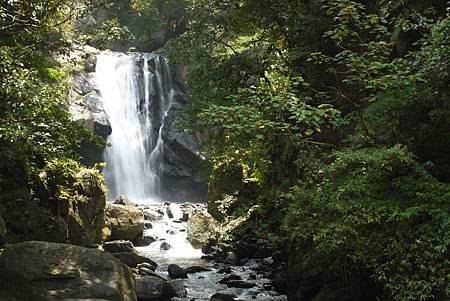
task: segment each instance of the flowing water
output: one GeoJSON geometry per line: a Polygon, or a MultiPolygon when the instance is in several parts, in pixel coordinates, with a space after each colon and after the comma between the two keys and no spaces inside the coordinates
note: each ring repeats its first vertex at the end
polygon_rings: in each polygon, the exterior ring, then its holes
{"type": "Polygon", "coordinates": [[[183,280],[188,295],[184,297],[172,298],[173,301],[209,301],[211,296],[218,292],[233,296],[238,300],[247,301],[255,300],[264,301],[286,301],[287,297],[274,291],[266,268],[270,266],[270,259],[260,260],[249,260],[246,264],[229,266],[228,264],[221,262],[208,261],[201,259],[202,254],[201,250],[193,248],[187,239],[187,220],[198,212],[206,211],[206,204],[185,203],[184,204],[168,203],[139,206],[144,212],[147,221],[147,225],[152,224],[144,232],[144,237],[151,237],[154,242],[145,247],[136,247],[140,254],[156,261],[159,265],[157,272],[168,279],[167,268],[169,264],[176,264],[184,268],[195,266],[201,266],[209,270],[188,275],[188,278],[183,280]],[[231,275],[240,277],[243,281],[252,283],[254,286],[250,288],[243,288],[229,287],[222,281],[231,275]],[[225,273],[220,270],[229,267],[229,271],[225,273]],[[265,272],[260,269],[266,267],[265,272]]]}
{"type": "Polygon", "coordinates": [[[107,141],[110,146],[105,149],[106,166],[104,173],[109,192],[108,199],[113,200],[122,194],[139,204],[145,215],[147,226],[144,234],[151,242],[148,246],[136,248],[140,254],[152,259],[159,263],[158,273],[167,276],[167,265],[173,263],[186,267],[195,265],[207,267],[209,271],[193,274],[183,281],[189,294],[185,297],[172,300],[208,300],[212,294],[220,291],[231,294],[242,300],[278,300],[285,301],[286,297],[272,291],[268,277],[257,271],[259,264],[253,264],[254,268],[249,264],[233,267],[229,272],[254,283],[254,287],[249,289],[229,288],[219,281],[226,276],[219,272],[223,264],[210,262],[200,259],[203,254],[200,249],[194,249],[187,239],[187,220],[197,212],[206,210],[206,205],[189,203],[183,204],[164,203],[160,198],[160,179],[163,167],[163,144],[162,133],[165,119],[171,107],[175,92],[173,86],[170,72],[166,59],[158,54],[149,54],[135,53],[129,54],[105,52],[97,56],[96,81],[103,102],[103,106],[111,124],[112,132],[107,141]]]}
{"type": "Polygon", "coordinates": [[[114,199],[120,195],[124,195],[137,202],[146,202],[158,200],[160,189],[160,178],[162,170],[163,150],[162,130],[164,125],[164,120],[167,115],[172,103],[174,91],[168,65],[165,58],[156,54],[124,54],[105,52],[97,56],[96,79],[105,110],[112,128],[112,132],[107,141],[110,146],[106,148],[105,155],[106,167],[104,171],[105,177],[109,191],[109,199],[114,199]]]}

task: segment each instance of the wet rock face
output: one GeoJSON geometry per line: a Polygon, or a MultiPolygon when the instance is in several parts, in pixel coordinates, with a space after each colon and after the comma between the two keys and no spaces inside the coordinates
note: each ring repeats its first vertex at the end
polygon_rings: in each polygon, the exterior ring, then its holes
{"type": "Polygon", "coordinates": [[[98,299],[136,301],[134,276],[129,269],[118,260],[107,253],[94,249],[88,249],[72,245],[44,242],[26,242],[7,246],[0,258],[0,300],[52,300],[75,299],[98,299]]]}
{"type": "MultiPolygon", "coordinates": [[[[104,110],[102,102],[94,79],[95,73],[96,55],[100,53],[97,49],[88,46],[78,47],[71,53],[70,58],[82,63],[85,68],[72,74],[69,84],[71,84],[71,89],[68,96],[69,110],[73,120],[84,126],[92,132],[106,139],[111,134],[112,129],[107,116],[104,110]]],[[[80,151],[82,162],[87,165],[92,165],[103,161],[102,158],[103,149],[98,148],[95,144],[89,143],[82,143],[80,151]]]]}

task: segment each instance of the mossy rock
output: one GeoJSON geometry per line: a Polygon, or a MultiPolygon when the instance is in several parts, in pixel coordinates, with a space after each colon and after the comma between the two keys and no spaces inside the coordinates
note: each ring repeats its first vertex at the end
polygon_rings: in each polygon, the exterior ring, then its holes
{"type": "Polygon", "coordinates": [[[45,206],[50,209],[54,215],[63,220],[67,226],[68,232],[68,241],[76,245],[99,244],[102,242],[102,233],[105,223],[106,189],[102,175],[97,169],[85,168],[73,161],[54,161],[49,163],[40,176],[40,198],[45,206]]]}
{"type": "Polygon", "coordinates": [[[48,164],[41,173],[39,178],[33,182],[33,195],[26,189],[17,190],[13,192],[2,194],[2,201],[1,205],[6,228],[6,242],[11,243],[33,240],[56,242],[68,242],[79,245],[98,244],[102,243],[102,232],[105,222],[106,191],[102,175],[98,170],[84,168],[74,161],[53,161],[48,164]]]}

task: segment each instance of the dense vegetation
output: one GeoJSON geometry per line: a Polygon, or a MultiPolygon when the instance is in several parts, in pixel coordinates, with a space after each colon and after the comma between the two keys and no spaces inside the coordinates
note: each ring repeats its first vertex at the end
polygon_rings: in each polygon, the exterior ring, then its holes
{"type": "Polygon", "coordinates": [[[211,157],[210,210],[220,219],[227,219],[223,214],[238,215],[257,205],[258,217],[245,224],[245,231],[270,237],[274,245],[292,251],[317,254],[325,264],[336,270],[366,269],[383,288],[384,299],[391,300],[444,300],[450,297],[450,215],[450,99],[449,90],[450,32],[449,3],[442,0],[333,0],[242,0],[238,1],[202,0],[163,1],[159,0],[103,1],[90,6],[76,1],[4,1],[0,8],[0,193],[5,194],[31,185],[48,161],[76,158],[76,150],[81,140],[93,138],[71,121],[65,108],[67,71],[54,58],[68,51],[72,40],[102,48],[126,49],[131,46],[151,50],[164,46],[171,54],[172,63],[189,66],[189,81],[192,103],[186,113],[186,125],[193,131],[201,133],[206,154],[211,157]]]}
{"type": "Polygon", "coordinates": [[[1,21],[0,26],[0,160],[0,192],[4,193],[26,188],[28,184],[34,180],[47,162],[57,159],[77,158],[77,147],[83,139],[94,139],[85,129],[71,121],[67,110],[68,76],[68,67],[63,66],[54,58],[66,54],[69,50],[69,36],[67,32],[70,28],[67,22],[82,12],[78,10],[78,1],[34,1],[26,3],[22,1],[7,1],[2,3],[0,10],[1,21]]]}
{"type": "Polygon", "coordinates": [[[274,243],[286,246],[293,252],[316,253],[335,270],[350,270],[358,267],[367,268],[384,289],[385,298],[396,300],[442,300],[449,297],[450,189],[450,100],[449,96],[450,22],[446,1],[297,1],[246,0],[233,2],[215,1],[187,1],[188,29],[173,45],[173,60],[190,65],[189,77],[193,101],[189,123],[205,137],[207,150],[212,158],[212,190],[209,198],[224,212],[238,214],[255,205],[259,205],[259,216],[245,228],[263,236],[270,232],[274,243]],[[220,202],[221,194],[235,195],[234,204],[220,202]]]}

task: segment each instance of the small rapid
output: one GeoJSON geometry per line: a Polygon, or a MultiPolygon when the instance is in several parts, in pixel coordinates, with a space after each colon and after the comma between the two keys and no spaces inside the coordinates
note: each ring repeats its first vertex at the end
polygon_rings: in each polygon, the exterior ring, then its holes
{"type": "Polygon", "coordinates": [[[217,293],[229,296],[233,296],[235,300],[284,301],[288,300],[286,296],[275,291],[270,277],[274,263],[271,258],[259,259],[250,259],[239,264],[231,264],[222,260],[204,260],[202,250],[193,248],[188,239],[188,222],[196,213],[205,213],[207,209],[206,204],[198,203],[161,203],[149,205],[140,205],[139,207],[144,213],[145,221],[144,239],[152,242],[147,246],[136,248],[140,255],[151,259],[158,263],[157,273],[167,279],[171,279],[167,266],[174,264],[187,271],[195,267],[205,269],[198,272],[187,273],[187,278],[181,279],[186,291],[186,296],[172,298],[173,301],[209,301],[212,296],[217,293]]]}
{"type": "Polygon", "coordinates": [[[153,242],[144,247],[138,247],[137,250],[142,254],[157,261],[166,263],[187,261],[185,262],[199,261],[202,255],[204,255],[200,249],[196,249],[188,242],[187,227],[187,221],[189,217],[196,213],[206,209],[205,204],[197,204],[187,203],[183,204],[171,203],[159,204],[143,206],[144,215],[148,221],[146,225],[146,229],[143,236],[153,242]]]}

